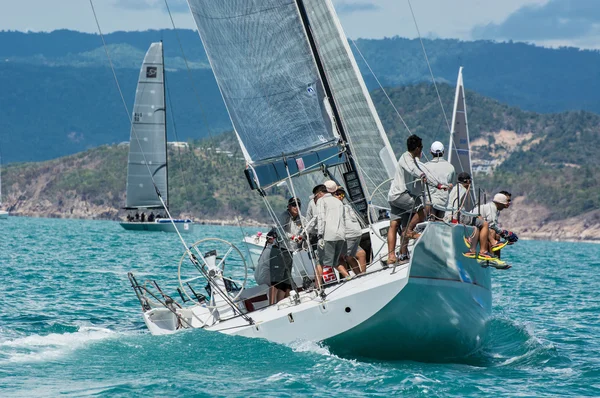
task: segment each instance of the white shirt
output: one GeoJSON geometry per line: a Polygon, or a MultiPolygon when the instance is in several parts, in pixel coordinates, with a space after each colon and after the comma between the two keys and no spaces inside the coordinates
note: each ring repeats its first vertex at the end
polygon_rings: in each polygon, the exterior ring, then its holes
{"type": "MultiPolygon", "coordinates": [[[[423,165],[423,170],[427,171],[433,176],[431,183],[437,186],[437,184],[448,185],[454,180],[455,170],[452,164],[443,158],[441,157],[435,157],[431,160],[423,165]]],[[[441,190],[436,187],[432,187],[430,190],[432,204],[447,208],[448,200],[448,191],[441,190]]]]}
{"type": "Polygon", "coordinates": [[[302,223],[305,222],[304,218],[299,214],[296,219],[292,219],[291,213],[287,210],[278,218],[281,223],[283,230],[287,233],[288,237],[300,235],[299,234],[302,228],[302,223]]]}
{"type": "Polygon", "coordinates": [[[362,229],[359,221],[355,211],[354,210],[351,205],[347,204],[344,207],[344,220],[346,229],[345,232],[345,239],[356,238],[362,236],[362,229]]]}
{"type": "Polygon", "coordinates": [[[489,202],[479,207],[480,211],[476,206],[471,212],[476,213],[479,211],[483,219],[488,222],[489,228],[493,230],[498,233],[502,233],[502,229],[498,225],[498,218],[500,212],[494,202],[489,202]]]}
{"type": "Polygon", "coordinates": [[[318,235],[321,235],[325,241],[334,241],[345,240],[344,206],[340,200],[327,193],[317,201],[317,205],[318,235]]]}
{"type": "Polygon", "coordinates": [[[418,159],[413,158],[410,152],[406,151],[401,156],[398,161],[395,175],[388,193],[388,201],[391,202],[395,201],[398,197],[404,193],[409,192],[415,195],[421,195],[421,189],[420,176],[424,173],[418,168],[423,165],[418,159]]]}
{"type": "Polygon", "coordinates": [[[314,196],[310,196],[309,202],[306,214],[307,229],[307,233],[314,235],[317,234],[317,222],[316,218],[317,214],[316,215],[317,206],[314,200],[314,196]]]}

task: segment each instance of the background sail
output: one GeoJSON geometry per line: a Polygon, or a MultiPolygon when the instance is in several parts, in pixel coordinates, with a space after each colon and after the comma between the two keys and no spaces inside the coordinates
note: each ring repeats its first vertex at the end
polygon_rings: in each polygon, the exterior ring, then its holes
{"type": "Polygon", "coordinates": [[[168,204],[166,137],[163,54],[162,43],[153,43],[146,54],[140,72],[133,111],[128,163],[126,208],[149,207],[163,207],[157,196],[152,180],[154,180],[164,200],[168,204]]]}
{"type": "MultiPolygon", "coordinates": [[[[470,146],[464,89],[462,73],[462,67],[460,67],[457,82],[452,123],[452,131],[450,137],[448,160],[454,167],[457,176],[461,172],[468,172],[473,179],[470,146]]],[[[470,196],[471,203],[474,207],[475,201],[475,186],[472,182],[470,196]]],[[[472,208],[467,204],[464,208],[469,210],[472,208]]]]}
{"type": "MultiPolygon", "coordinates": [[[[307,13],[310,26],[336,105],[359,172],[362,176],[363,184],[367,197],[383,182],[393,176],[396,159],[351,51],[346,37],[330,0],[303,0],[307,13]]],[[[381,187],[373,198],[375,204],[387,207],[387,192],[389,185],[381,187]]]]}
{"type": "Polygon", "coordinates": [[[317,148],[335,145],[338,140],[333,130],[331,119],[326,110],[324,91],[300,17],[294,0],[189,0],[189,4],[214,73],[247,161],[252,164],[317,148]]]}

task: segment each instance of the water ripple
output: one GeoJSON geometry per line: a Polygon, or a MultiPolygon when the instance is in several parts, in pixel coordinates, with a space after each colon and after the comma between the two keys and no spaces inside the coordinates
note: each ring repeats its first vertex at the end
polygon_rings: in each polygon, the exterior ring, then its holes
{"type": "MultiPolygon", "coordinates": [[[[126,272],[134,271],[139,281],[156,278],[167,293],[175,295],[177,265],[183,250],[175,235],[124,231],[115,222],[17,218],[0,223],[0,266],[2,270],[0,324],[0,396],[175,396],[366,396],[448,396],[452,397],[513,395],[538,396],[600,396],[600,299],[592,289],[599,284],[600,245],[523,241],[502,253],[514,266],[511,270],[493,272],[494,312],[481,351],[457,363],[434,364],[406,361],[386,362],[337,357],[321,344],[299,341],[288,346],[196,330],[169,336],[150,336],[141,318],[139,304],[129,285],[126,272]]],[[[236,242],[241,238],[239,228],[202,226],[188,237],[188,245],[201,238],[215,235],[236,242]]],[[[232,265],[234,276],[241,277],[242,271],[232,265]]]]}

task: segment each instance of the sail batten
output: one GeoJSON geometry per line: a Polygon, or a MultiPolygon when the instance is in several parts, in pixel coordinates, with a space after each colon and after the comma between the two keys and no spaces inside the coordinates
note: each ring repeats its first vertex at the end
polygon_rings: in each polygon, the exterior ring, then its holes
{"type": "Polygon", "coordinates": [[[164,71],[162,43],[152,43],[146,54],[140,71],[133,110],[128,161],[126,208],[161,208],[162,204],[156,193],[155,184],[165,202],[168,204],[167,176],[166,127],[166,116],[164,82],[164,71]]]}

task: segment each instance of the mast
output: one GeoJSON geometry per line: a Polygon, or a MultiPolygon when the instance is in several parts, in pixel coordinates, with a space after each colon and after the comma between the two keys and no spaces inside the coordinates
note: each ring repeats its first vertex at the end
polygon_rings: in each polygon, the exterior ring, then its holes
{"type": "Polygon", "coordinates": [[[452,128],[450,134],[448,160],[454,167],[457,174],[463,171],[468,172],[471,176],[472,181],[470,194],[468,195],[472,206],[476,204],[474,178],[472,169],[472,165],[467,113],[466,102],[463,78],[463,69],[462,65],[459,69],[457,81],[452,119],[452,128]]]}
{"type": "Polygon", "coordinates": [[[166,74],[164,62],[164,49],[163,42],[164,41],[160,40],[161,46],[161,55],[163,78],[163,85],[162,89],[164,108],[164,123],[165,145],[165,167],[166,181],[165,179],[167,199],[165,202],[167,209],[169,208],[169,194],[168,171],[168,155],[167,132],[167,112],[166,89],[166,74]]]}
{"type": "MultiPolygon", "coordinates": [[[[335,102],[331,87],[329,82],[314,38],[311,29],[310,24],[303,0],[295,0],[299,11],[301,21],[304,27],[323,86],[334,117],[337,129],[344,143],[348,144],[348,138],[343,126],[341,118],[335,102]]],[[[356,175],[362,195],[352,195],[350,188],[348,186],[348,193],[350,197],[352,206],[367,220],[366,207],[366,200],[364,194],[364,183],[360,174],[358,171],[353,157],[349,145],[345,145],[345,149],[348,155],[347,171],[344,175],[352,172],[356,175]],[[357,205],[360,200],[364,201],[364,205],[363,209],[359,209],[357,205]]]]}

